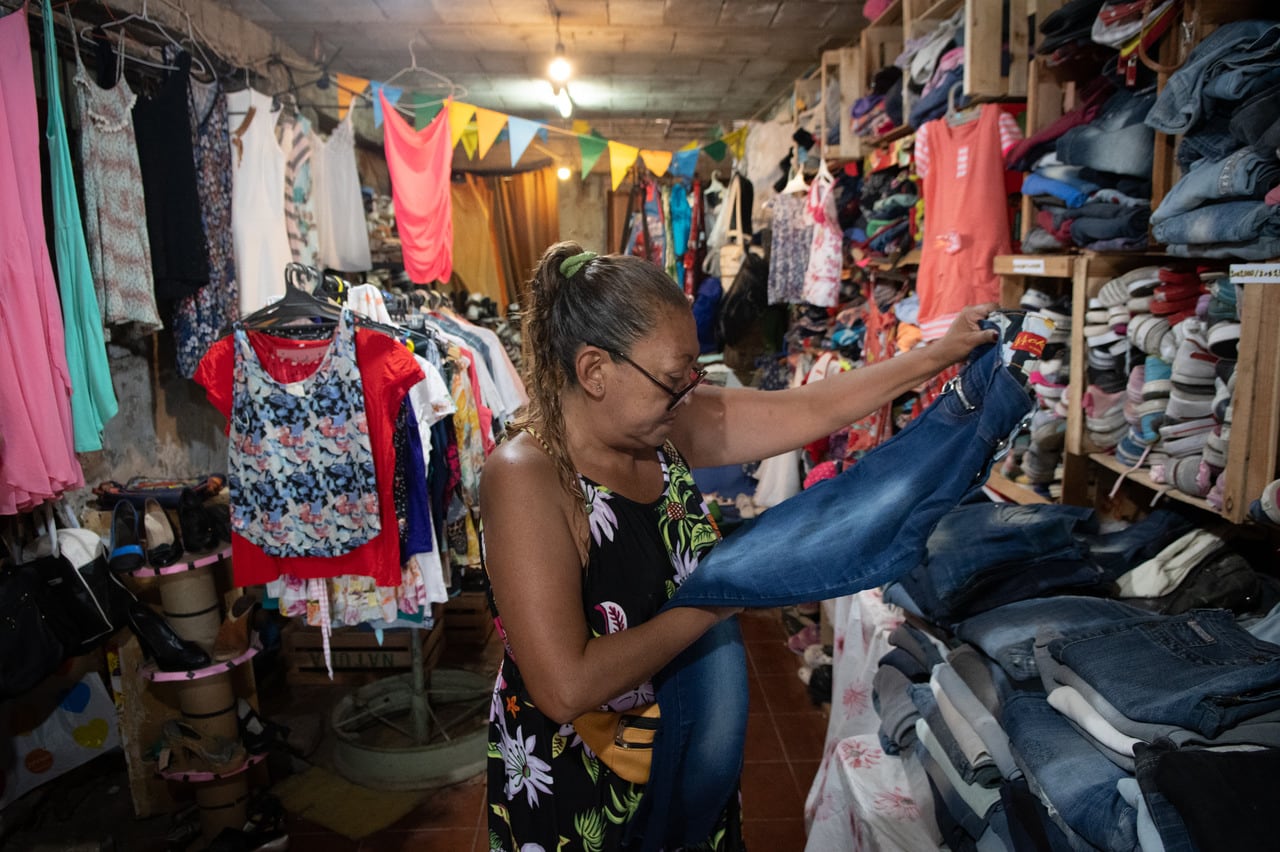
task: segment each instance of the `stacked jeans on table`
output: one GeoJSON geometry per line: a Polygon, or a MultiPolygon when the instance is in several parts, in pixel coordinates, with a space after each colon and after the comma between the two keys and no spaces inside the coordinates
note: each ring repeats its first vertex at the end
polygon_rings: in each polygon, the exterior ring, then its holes
{"type": "Polygon", "coordinates": [[[1154,135],[1142,122],[1155,98],[1155,91],[1134,93],[1124,89],[1111,95],[1097,110],[1093,120],[1070,127],[1057,138],[1054,152],[1040,156],[1023,182],[1022,193],[1032,198],[1037,210],[1034,229],[1023,242],[1024,252],[1058,251],[1067,246],[1078,246],[1100,251],[1122,251],[1146,248],[1150,207],[1150,183],[1154,135]]]}
{"type": "Polygon", "coordinates": [[[1280,181],[1280,167],[1276,150],[1280,137],[1280,23],[1273,21],[1237,21],[1220,26],[1196,46],[1180,69],[1172,75],[1145,119],[1148,127],[1170,134],[1184,134],[1176,156],[1184,174],[1152,216],[1154,239],[1166,244],[1168,253],[1177,256],[1263,260],[1280,256],[1280,206],[1267,203],[1266,196],[1280,181]]]}
{"type": "MultiPolygon", "coordinates": [[[[1280,742],[1280,645],[1280,607],[1276,581],[1260,574],[1228,543],[1171,512],[1158,511],[1120,531],[1101,533],[1091,511],[1072,507],[969,504],[950,512],[931,536],[925,565],[886,589],[885,598],[915,614],[889,638],[894,649],[881,658],[873,683],[873,702],[881,720],[880,741],[885,751],[919,763],[927,774],[941,832],[952,849],[1188,849],[1211,829],[1230,837],[1229,826],[1192,811],[1191,779],[1171,783],[1170,767],[1186,767],[1211,784],[1234,754],[1209,748],[1246,745],[1258,766],[1273,767],[1280,742]],[[1097,595],[1124,592],[1125,600],[1097,595]]],[[[1245,790],[1250,803],[1264,794],[1245,790]]]]}

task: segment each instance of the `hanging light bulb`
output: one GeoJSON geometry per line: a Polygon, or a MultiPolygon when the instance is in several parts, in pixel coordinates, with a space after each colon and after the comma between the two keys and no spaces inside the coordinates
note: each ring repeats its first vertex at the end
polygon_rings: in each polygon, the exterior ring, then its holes
{"type": "Polygon", "coordinates": [[[556,35],[556,41],[554,57],[548,67],[548,75],[553,84],[562,84],[568,81],[572,73],[572,67],[565,54],[565,47],[562,41],[560,31],[560,13],[558,10],[555,15],[556,35]]]}
{"type": "Polygon", "coordinates": [[[571,64],[565,55],[565,49],[563,43],[557,43],[554,57],[551,61],[548,67],[548,75],[551,80],[556,83],[564,83],[570,79],[572,72],[572,68],[571,64]]]}
{"type": "Polygon", "coordinates": [[[571,97],[568,91],[567,85],[561,85],[556,88],[554,99],[555,107],[562,118],[567,119],[571,117],[574,105],[571,97]]]}
{"type": "Polygon", "coordinates": [[[560,181],[568,181],[572,174],[571,169],[567,166],[562,165],[557,170],[557,176],[560,181]]]}

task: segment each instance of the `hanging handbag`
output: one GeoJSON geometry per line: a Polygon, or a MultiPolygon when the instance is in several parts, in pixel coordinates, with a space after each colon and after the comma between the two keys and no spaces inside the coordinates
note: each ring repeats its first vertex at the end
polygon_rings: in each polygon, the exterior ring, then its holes
{"type": "Polygon", "coordinates": [[[734,345],[746,335],[752,325],[768,306],[768,280],[769,262],[754,251],[748,251],[732,284],[722,297],[718,322],[718,331],[721,343],[725,345],[734,345]]]}
{"type": "Polygon", "coordinates": [[[0,569],[0,700],[16,697],[28,692],[57,669],[68,655],[63,644],[62,636],[70,626],[57,617],[57,610],[49,601],[48,589],[32,566],[14,564],[0,569]]]}
{"type": "Polygon", "coordinates": [[[46,592],[45,600],[55,624],[63,624],[61,639],[66,656],[75,656],[92,651],[125,622],[121,603],[129,596],[117,583],[111,574],[102,540],[95,532],[75,527],[75,519],[64,504],[53,505],[46,503],[33,513],[31,520],[42,525],[36,535],[15,554],[17,560],[43,582],[46,592]],[[60,515],[65,526],[59,529],[54,514],[60,515]]]}
{"type": "Polygon", "coordinates": [[[726,200],[728,220],[725,241],[719,250],[719,276],[727,293],[732,287],[745,256],[748,234],[742,229],[741,190],[741,183],[743,179],[739,174],[735,173],[732,178],[726,200]]]}
{"type": "Polygon", "coordinates": [[[661,721],[657,702],[627,711],[589,711],[572,720],[572,725],[579,736],[601,761],[620,777],[629,782],[643,784],[648,782],[652,762],[653,744],[661,721]]]}

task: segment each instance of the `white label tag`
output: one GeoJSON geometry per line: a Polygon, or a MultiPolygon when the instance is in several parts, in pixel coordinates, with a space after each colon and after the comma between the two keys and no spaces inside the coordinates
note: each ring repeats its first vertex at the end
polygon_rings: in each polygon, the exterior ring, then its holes
{"type": "Polygon", "coordinates": [[[1012,266],[1014,273],[1025,274],[1044,274],[1045,270],[1045,261],[1041,258],[1014,258],[1012,266]]]}
{"type": "Polygon", "coordinates": [[[1231,264],[1230,269],[1230,277],[1233,282],[1239,284],[1280,283],[1280,263],[1249,263],[1245,264],[1231,264]]]}
{"type": "Polygon", "coordinates": [[[289,394],[298,397],[302,397],[306,395],[305,386],[301,383],[291,383],[285,385],[285,391],[289,394]]]}

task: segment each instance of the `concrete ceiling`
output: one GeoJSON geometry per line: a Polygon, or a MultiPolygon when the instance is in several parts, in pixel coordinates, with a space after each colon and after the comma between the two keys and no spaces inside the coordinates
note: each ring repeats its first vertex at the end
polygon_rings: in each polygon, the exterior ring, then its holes
{"type": "MultiPolygon", "coordinates": [[[[219,0],[220,4],[271,32],[305,57],[332,58],[332,70],[385,81],[410,63],[409,41],[416,36],[417,61],[467,89],[466,101],[535,120],[557,120],[545,72],[556,42],[555,11],[561,12],[560,32],[575,73],[568,86],[576,105],[574,117],[586,119],[606,133],[622,131],[642,144],[656,135],[678,145],[721,123],[753,117],[788,93],[794,79],[816,66],[822,50],[852,42],[863,23],[859,0],[388,0],[219,0]]],[[[404,74],[398,82],[426,79],[404,74]]]]}

